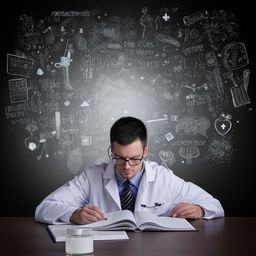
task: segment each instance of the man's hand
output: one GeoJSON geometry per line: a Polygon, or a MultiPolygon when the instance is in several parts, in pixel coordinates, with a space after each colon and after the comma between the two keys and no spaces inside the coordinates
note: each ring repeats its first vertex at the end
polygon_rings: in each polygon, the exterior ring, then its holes
{"type": "Polygon", "coordinates": [[[83,206],[85,207],[79,208],[72,214],[69,221],[77,224],[89,224],[98,221],[106,219],[104,212],[99,208],[96,206],[88,205],[83,206]]]}
{"type": "Polygon", "coordinates": [[[204,216],[204,212],[203,208],[202,208],[198,205],[187,203],[182,203],[180,204],[179,204],[174,208],[172,210],[169,214],[170,217],[186,218],[193,219],[198,219],[204,216]]]}

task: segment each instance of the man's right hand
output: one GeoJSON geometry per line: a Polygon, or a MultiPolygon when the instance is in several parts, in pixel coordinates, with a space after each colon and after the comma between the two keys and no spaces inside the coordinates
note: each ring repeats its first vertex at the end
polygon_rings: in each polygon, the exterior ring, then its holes
{"type": "Polygon", "coordinates": [[[106,218],[105,214],[104,213],[101,209],[96,206],[90,205],[85,205],[84,207],[80,208],[79,208],[72,214],[69,221],[78,224],[88,224],[102,220],[105,220],[106,218]]]}

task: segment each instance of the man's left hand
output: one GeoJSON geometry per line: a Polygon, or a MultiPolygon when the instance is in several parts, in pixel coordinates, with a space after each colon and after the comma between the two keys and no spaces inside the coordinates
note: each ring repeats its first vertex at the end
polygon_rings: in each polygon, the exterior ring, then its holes
{"type": "Polygon", "coordinates": [[[173,210],[169,213],[169,217],[185,218],[194,219],[198,219],[204,216],[204,212],[203,208],[202,208],[198,205],[187,203],[181,203],[172,209],[173,210]]]}

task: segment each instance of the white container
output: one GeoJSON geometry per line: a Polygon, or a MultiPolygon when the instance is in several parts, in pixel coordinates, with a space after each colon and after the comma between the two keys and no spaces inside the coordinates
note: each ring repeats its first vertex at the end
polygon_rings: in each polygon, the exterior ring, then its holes
{"type": "Polygon", "coordinates": [[[93,244],[92,229],[90,228],[68,228],[67,231],[66,239],[65,244],[65,250],[67,255],[81,255],[93,253],[93,244]]]}

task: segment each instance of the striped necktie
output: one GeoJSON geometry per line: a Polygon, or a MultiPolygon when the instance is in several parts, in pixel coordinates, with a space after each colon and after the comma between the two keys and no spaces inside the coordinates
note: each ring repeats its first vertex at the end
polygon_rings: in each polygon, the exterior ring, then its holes
{"type": "Polygon", "coordinates": [[[131,184],[130,180],[126,180],[124,183],[124,191],[122,195],[120,196],[121,202],[121,206],[122,210],[130,210],[132,212],[134,211],[135,201],[134,195],[133,195],[131,187],[132,187],[132,182],[131,184]]]}

